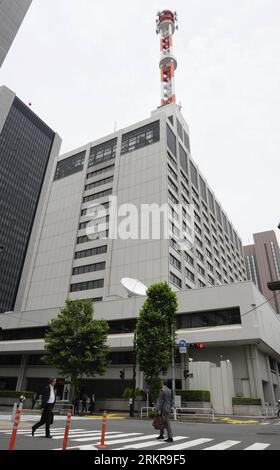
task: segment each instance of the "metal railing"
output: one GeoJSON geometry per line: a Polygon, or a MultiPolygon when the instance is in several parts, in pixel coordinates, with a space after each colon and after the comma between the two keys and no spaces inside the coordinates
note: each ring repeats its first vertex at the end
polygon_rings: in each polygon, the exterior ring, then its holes
{"type": "MultiPolygon", "coordinates": [[[[212,417],[212,421],[214,424],[215,420],[215,416],[214,409],[212,408],[202,408],[182,407],[176,407],[175,410],[172,407],[170,414],[171,414],[175,411],[174,415],[176,420],[178,416],[179,413],[181,416],[182,412],[195,411],[195,413],[191,413],[197,416],[210,416],[212,417]],[[205,413],[197,413],[197,411],[205,411],[205,413]]],[[[140,417],[141,421],[143,418],[144,414],[147,420],[149,416],[149,410],[156,411],[156,407],[141,407],[140,417]]]]}
{"type": "Polygon", "coordinates": [[[215,416],[214,409],[212,408],[202,408],[184,407],[181,407],[176,409],[177,414],[182,414],[182,412],[194,411],[196,412],[191,414],[194,414],[196,416],[212,416],[212,421],[214,424],[215,420],[215,416]],[[195,411],[205,411],[205,413],[198,413],[195,411]]]}

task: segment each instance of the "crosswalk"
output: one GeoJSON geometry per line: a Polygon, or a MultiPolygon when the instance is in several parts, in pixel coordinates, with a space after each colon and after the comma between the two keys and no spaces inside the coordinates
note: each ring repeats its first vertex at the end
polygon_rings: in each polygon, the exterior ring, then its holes
{"type": "MultiPolygon", "coordinates": [[[[238,448],[238,450],[264,450],[269,448],[271,444],[266,442],[254,442],[250,444],[244,444],[239,440],[228,440],[220,441],[216,438],[206,437],[191,438],[190,436],[175,436],[173,443],[167,443],[161,440],[157,440],[158,434],[146,434],[139,432],[135,432],[131,433],[118,431],[111,431],[106,433],[106,439],[105,443],[108,448],[113,450],[140,449],[156,449],[160,451],[196,450],[224,450],[238,448]]],[[[100,430],[93,430],[78,428],[69,431],[69,440],[68,449],[75,449],[95,451],[100,443],[101,435],[100,430]]],[[[64,436],[65,427],[56,427],[51,430],[52,436],[53,450],[61,450],[61,442],[64,436]]],[[[45,434],[44,428],[39,428],[36,432],[34,437],[32,438],[31,429],[22,429],[18,429],[18,437],[29,437],[34,439],[43,438],[45,434]]],[[[7,435],[11,435],[11,431],[3,430],[1,432],[7,435]]]]}

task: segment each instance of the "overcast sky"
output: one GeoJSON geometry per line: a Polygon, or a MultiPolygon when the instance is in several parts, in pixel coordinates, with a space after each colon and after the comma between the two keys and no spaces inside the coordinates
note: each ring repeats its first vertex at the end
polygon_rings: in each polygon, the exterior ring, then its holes
{"type": "Polygon", "coordinates": [[[189,125],[192,155],[241,236],[245,244],[252,242],[252,233],[276,228],[280,220],[279,196],[280,174],[280,6],[279,0],[160,0],[34,0],[0,72],[0,83],[10,87],[25,103],[32,102],[32,109],[62,136],[63,153],[112,132],[115,124],[121,128],[145,118],[160,105],[159,38],[155,33],[156,11],[166,8],[178,11],[179,29],[174,38],[174,47],[178,62],[176,77],[177,102],[181,102],[183,114],[189,125]]]}

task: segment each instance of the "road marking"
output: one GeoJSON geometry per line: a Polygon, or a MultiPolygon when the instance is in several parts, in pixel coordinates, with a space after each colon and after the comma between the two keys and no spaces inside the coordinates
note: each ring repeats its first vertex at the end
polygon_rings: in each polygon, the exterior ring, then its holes
{"type": "MultiPolygon", "coordinates": [[[[138,436],[142,433],[122,433],[114,436],[109,436],[113,438],[115,438],[114,439],[118,437],[134,436],[138,436]]],[[[93,437],[88,437],[90,438],[87,438],[71,439],[76,442],[82,442],[91,441],[95,439],[97,439],[93,437]]],[[[106,441],[106,438],[105,440],[105,444],[108,445],[111,443],[120,443],[117,441],[106,441]]],[[[123,441],[125,442],[129,442],[131,439],[126,440],[128,441],[123,441]]],[[[122,443],[122,441],[119,442],[122,443]]]]}
{"type": "Polygon", "coordinates": [[[254,443],[254,444],[244,449],[245,450],[263,450],[270,446],[272,444],[268,443],[254,443]]]}
{"type": "MultiPolygon", "coordinates": [[[[160,440],[157,440],[153,441],[145,443],[133,444],[121,447],[122,448],[113,449],[116,450],[135,449],[138,449],[155,446],[162,444],[165,441],[160,440]]],[[[177,436],[175,437],[174,438],[174,442],[185,439],[189,439],[188,438],[187,436],[177,436]]]]}
{"type": "Polygon", "coordinates": [[[224,450],[240,443],[242,441],[238,441],[229,440],[222,442],[213,446],[207,447],[202,450],[224,450]]]}
{"type": "Polygon", "coordinates": [[[177,450],[184,449],[196,446],[203,444],[207,442],[213,441],[215,439],[209,438],[199,438],[201,439],[197,439],[190,441],[186,442],[188,443],[178,444],[179,445],[165,447],[159,450],[177,450]]]}
{"type": "MultiPolygon", "coordinates": [[[[86,440],[92,440],[100,438],[101,434],[101,432],[99,431],[92,432],[87,432],[76,434],[70,434],[69,432],[69,439],[76,441],[80,441],[81,440],[77,438],[81,438],[83,440],[82,438],[89,438],[86,440]]],[[[118,432],[107,432],[106,435],[110,435],[113,439],[114,435],[120,436],[118,437],[122,436],[122,432],[121,434],[118,432]]],[[[64,435],[65,434],[53,437],[53,439],[61,439],[64,435]]]]}

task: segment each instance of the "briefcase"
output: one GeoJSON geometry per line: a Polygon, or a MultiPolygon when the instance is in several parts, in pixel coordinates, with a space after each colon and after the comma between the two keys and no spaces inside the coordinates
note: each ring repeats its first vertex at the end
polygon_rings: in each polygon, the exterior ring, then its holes
{"type": "Polygon", "coordinates": [[[152,424],[154,428],[158,430],[162,428],[164,425],[164,419],[161,415],[157,415],[159,416],[156,416],[152,424]]]}

